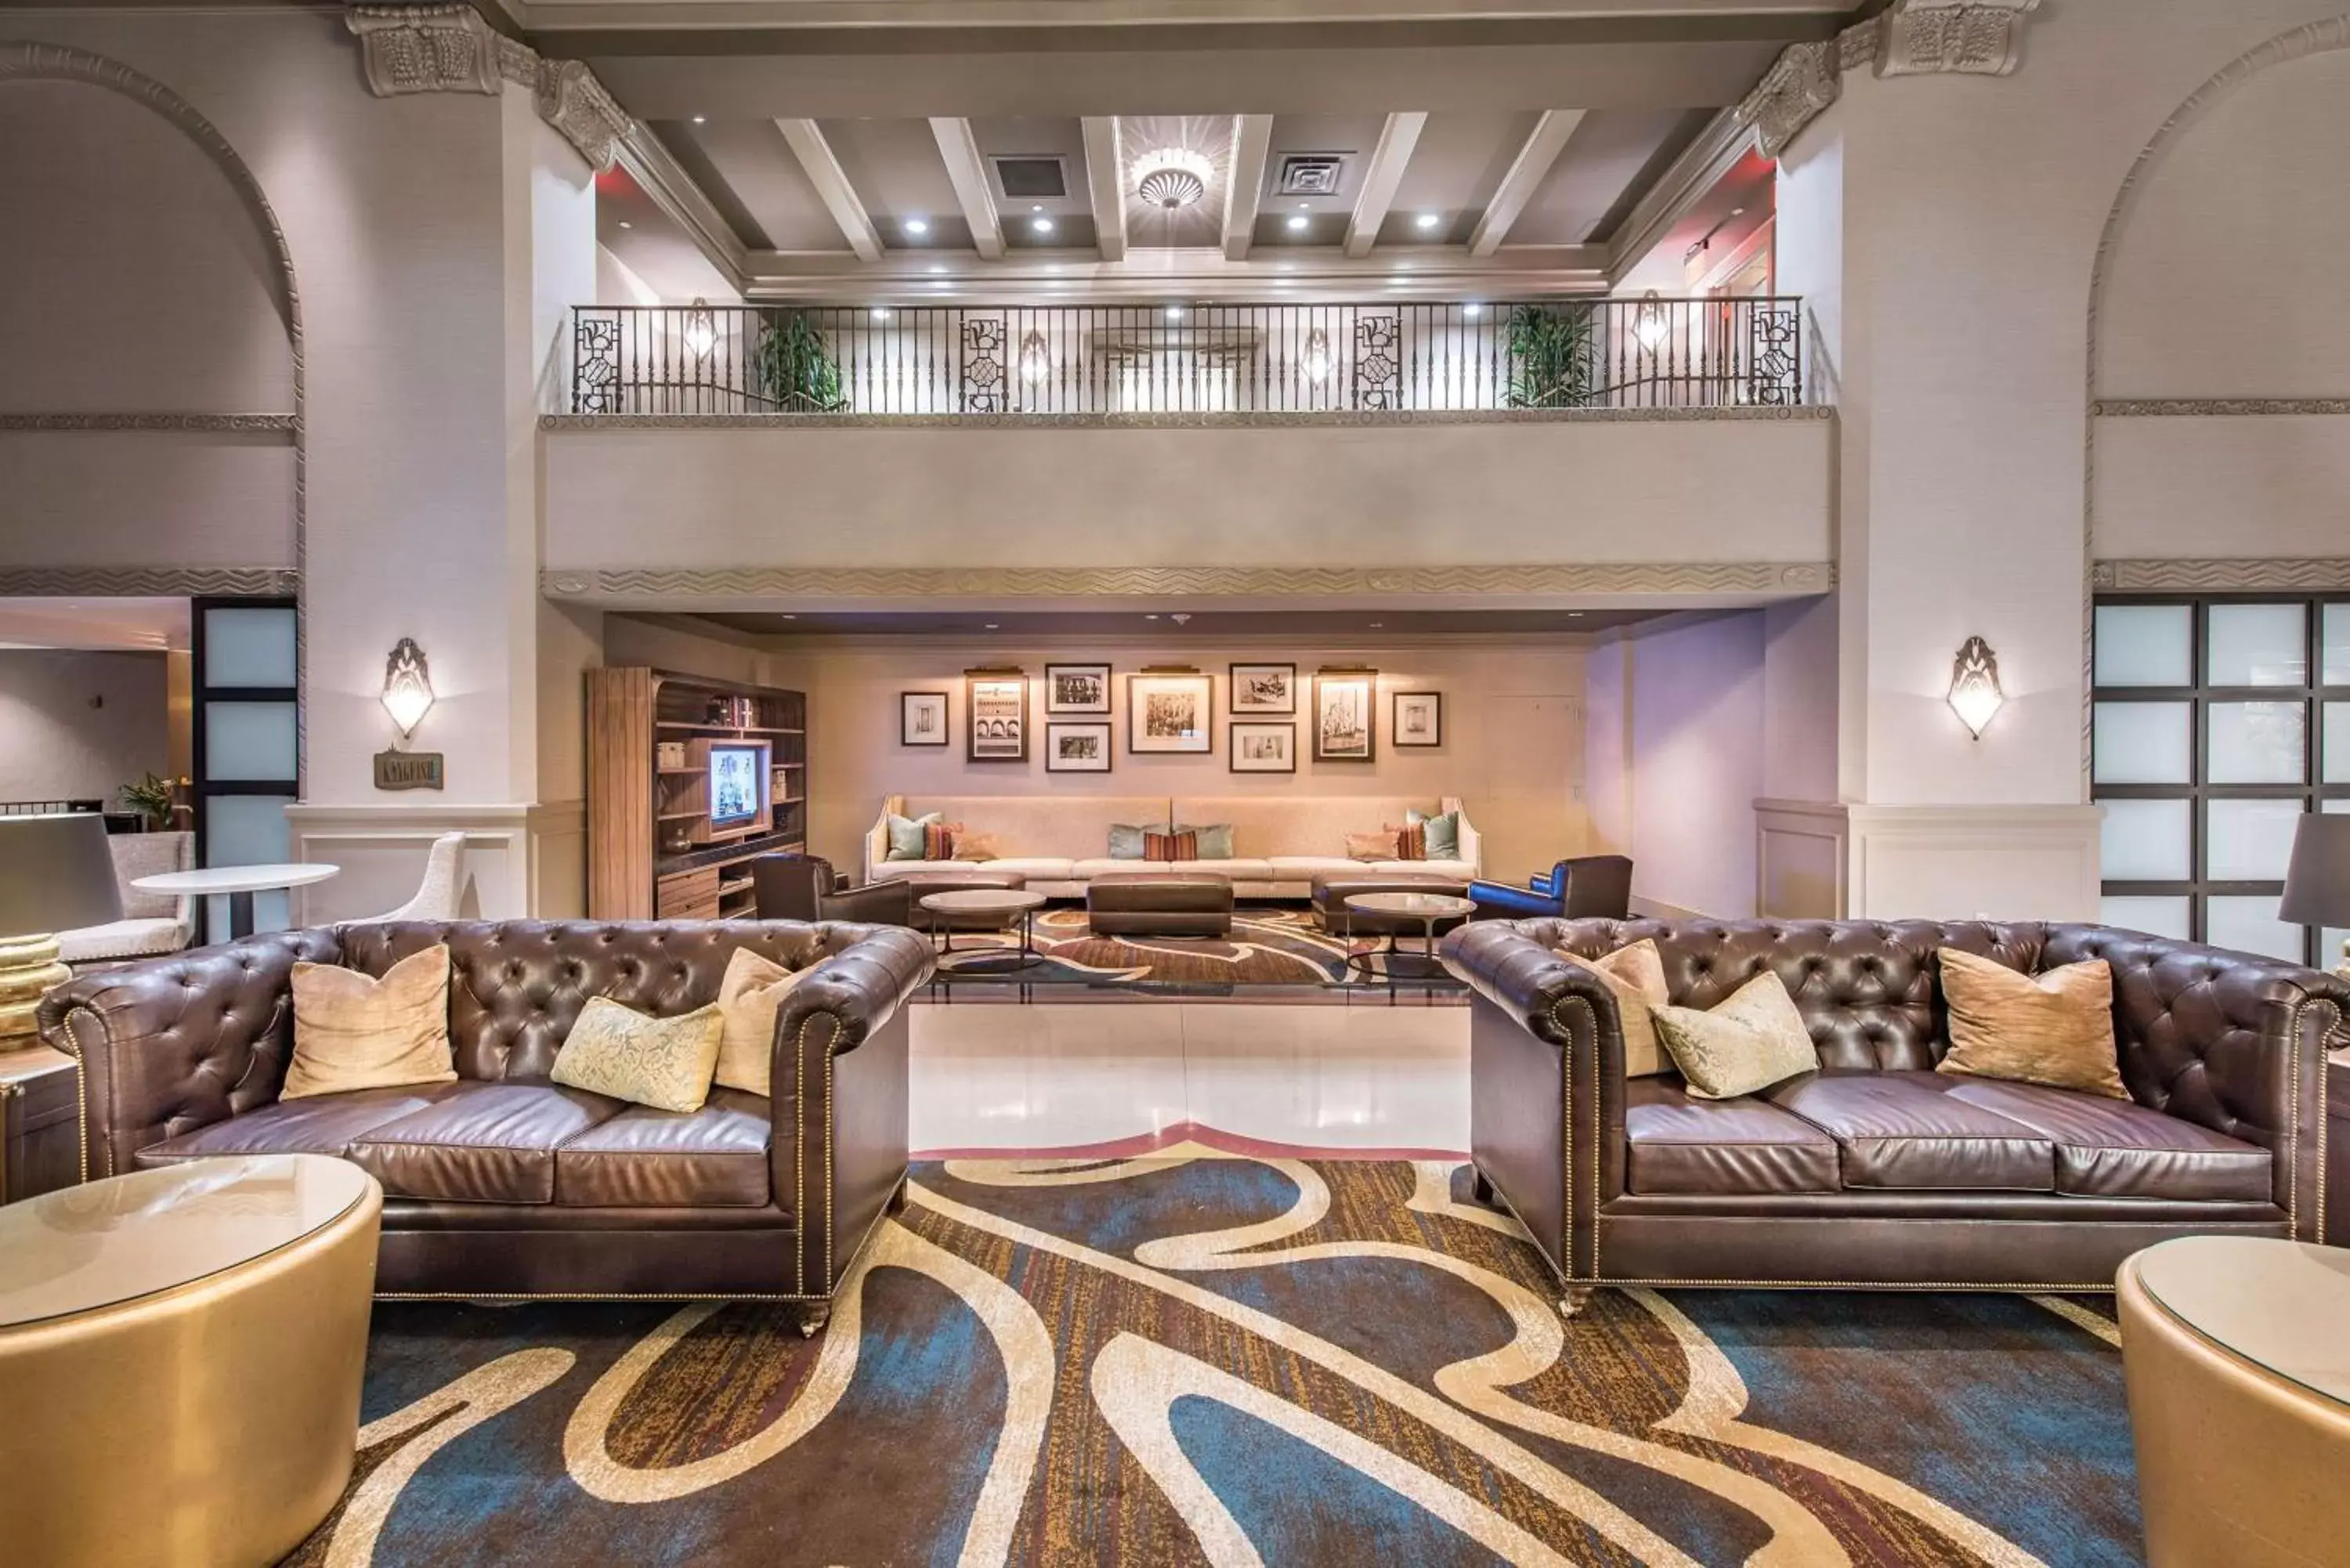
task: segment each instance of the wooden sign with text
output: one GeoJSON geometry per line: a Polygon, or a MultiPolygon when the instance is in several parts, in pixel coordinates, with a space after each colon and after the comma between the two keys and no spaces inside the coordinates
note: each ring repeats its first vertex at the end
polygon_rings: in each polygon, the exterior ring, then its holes
{"type": "Polygon", "coordinates": [[[446,785],[443,753],[387,751],[374,754],[374,784],[380,790],[443,789],[446,785]]]}

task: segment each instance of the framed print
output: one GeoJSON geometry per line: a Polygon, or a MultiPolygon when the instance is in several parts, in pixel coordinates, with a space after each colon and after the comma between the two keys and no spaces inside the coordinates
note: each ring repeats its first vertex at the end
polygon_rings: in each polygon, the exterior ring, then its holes
{"type": "Polygon", "coordinates": [[[1373,761],[1375,746],[1375,707],[1377,675],[1373,670],[1323,671],[1315,679],[1314,755],[1315,761],[1373,761]]]}
{"type": "Polygon", "coordinates": [[[1105,664],[1047,664],[1045,668],[1045,711],[1049,714],[1109,714],[1114,711],[1110,686],[1111,666],[1105,664]]]}
{"type": "Polygon", "coordinates": [[[1112,725],[1107,720],[1096,722],[1049,722],[1046,727],[1045,768],[1048,773],[1108,773],[1112,765],[1112,725]]]}
{"type": "Polygon", "coordinates": [[[1246,715],[1293,715],[1296,711],[1295,697],[1296,672],[1295,663],[1234,663],[1230,666],[1230,711],[1236,717],[1246,715]]]}
{"type": "Polygon", "coordinates": [[[1393,694],[1390,736],[1391,744],[1397,747],[1437,747],[1442,744],[1442,694],[1430,691],[1399,691],[1393,694]]]}
{"type": "Polygon", "coordinates": [[[1296,723],[1293,722],[1233,721],[1230,725],[1229,771],[1235,774],[1254,773],[1295,774],[1295,770],[1296,723]]]}
{"type": "Polygon", "coordinates": [[[1133,753],[1207,753],[1212,751],[1211,721],[1211,678],[1202,673],[1142,673],[1128,677],[1128,751],[1133,753]]]}
{"type": "Polygon", "coordinates": [[[904,691],[901,695],[901,746],[945,746],[949,743],[948,724],[948,692],[904,691]]]}
{"type": "Polygon", "coordinates": [[[972,761],[1024,762],[1026,758],[1027,683],[1024,674],[973,672],[965,676],[969,728],[967,757],[972,761]]]}

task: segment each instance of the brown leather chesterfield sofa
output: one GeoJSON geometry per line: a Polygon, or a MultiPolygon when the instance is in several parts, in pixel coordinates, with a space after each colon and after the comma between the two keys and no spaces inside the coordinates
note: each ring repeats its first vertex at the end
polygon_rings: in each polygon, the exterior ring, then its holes
{"type": "Polygon", "coordinates": [[[2350,987],[2337,977],[2275,961],[2095,925],[1540,919],[1471,923],[1443,940],[1444,963],[1472,989],[1471,1145],[1482,1196],[1498,1195],[1526,1226],[1565,1284],[1567,1311],[1607,1284],[2108,1290],[2123,1257],[2158,1240],[2199,1231],[2324,1240],[2325,1047],[2350,1009],[2350,987]],[[2031,972],[2095,957],[2113,966],[2119,1065],[2131,1101],[1933,1072],[1949,1044],[1934,951],[1950,945],[2031,972]],[[1627,1078],[1617,1005],[1601,980],[1555,956],[1558,946],[1591,958],[1647,937],[1658,941],[1674,1002],[1711,1008],[1766,966],[1776,971],[1808,1023],[1823,1067],[1752,1096],[1712,1102],[1690,1097],[1676,1076],[1627,1078]]]}
{"type": "Polygon", "coordinates": [[[376,1287],[381,1295],[754,1297],[806,1302],[811,1329],[867,1235],[902,1195],[908,1140],[908,1026],[900,1004],[931,972],[930,944],[906,929],[775,921],[691,923],[399,922],[272,933],[78,979],[48,995],[39,1012],[43,1038],[82,1062],[89,1177],[213,1155],[309,1151],[348,1158],[380,1179],[386,1193],[376,1287]],[[598,994],[655,1015],[676,1015],[714,1000],[729,956],[743,945],[810,976],[792,990],[777,1016],[772,1099],[722,1087],[693,1115],[658,1111],[550,1083],[554,1056],[587,1000],[598,994]],[[450,1020],[456,1082],[279,1100],[292,1045],[291,970],[297,958],[380,974],[402,957],[445,940],[452,950],[450,1020]]]}

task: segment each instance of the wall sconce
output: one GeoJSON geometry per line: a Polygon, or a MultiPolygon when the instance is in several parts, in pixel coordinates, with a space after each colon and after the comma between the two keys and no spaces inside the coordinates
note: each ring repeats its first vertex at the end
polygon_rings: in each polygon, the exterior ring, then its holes
{"type": "Polygon", "coordinates": [[[1326,382],[1332,369],[1328,335],[1323,327],[1315,327],[1309,330],[1305,340],[1301,361],[1303,371],[1310,384],[1319,387],[1326,382]]]}
{"type": "Polygon", "coordinates": [[[2006,701],[1998,678],[1995,655],[1981,637],[1970,636],[1957,653],[1947,702],[1977,740],[2006,701]]]}
{"type": "Polygon", "coordinates": [[[380,701],[397,726],[403,742],[411,736],[435,701],[424,654],[412,639],[402,638],[390,654],[380,701]]]}
{"type": "Polygon", "coordinates": [[[685,346],[697,359],[707,359],[713,351],[717,336],[712,314],[705,298],[697,296],[687,314],[682,335],[685,346]]]}
{"type": "Polygon", "coordinates": [[[1632,333],[1643,350],[1652,353],[1663,343],[1669,332],[1669,324],[1663,306],[1657,292],[1652,289],[1644,293],[1635,313],[1632,333]]]}
{"type": "Polygon", "coordinates": [[[1042,382],[1050,375],[1052,368],[1050,351],[1046,341],[1040,330],[1032,328],[1024,337],[1018,358],[1019,373],[1024,382],[1033,385],[1042,382]]]}

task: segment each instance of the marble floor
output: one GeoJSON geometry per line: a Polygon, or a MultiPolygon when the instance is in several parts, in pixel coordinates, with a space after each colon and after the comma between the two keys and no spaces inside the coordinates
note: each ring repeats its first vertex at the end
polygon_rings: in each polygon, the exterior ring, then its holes
{"type": "Polygon", "coordinates": [[[1455,995],[1336,1005],[1294,1001],[1142,999],[931,1001],[910,1008],[911,1141],[917,1158],[971,1154],[1087,1152],[1107,1145],[1124,1154],[1202,1128],[1284,1148],[1386,1158],[1461,1158],[1468,1146],[1469,1008],[1455,995]]]}

